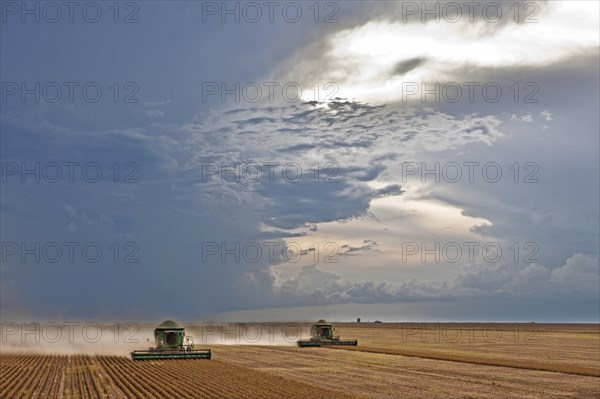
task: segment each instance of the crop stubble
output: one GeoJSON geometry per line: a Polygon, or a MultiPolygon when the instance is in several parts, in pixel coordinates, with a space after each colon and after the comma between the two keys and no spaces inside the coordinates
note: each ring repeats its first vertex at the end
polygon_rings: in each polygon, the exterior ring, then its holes
{"type": "Polygon", "coordinates": [[[516,337],[511,325],[500,325],[501,339],[482,340],[479,327],[475,326],[473,335],[462,336],[459,340],[436,339],[434,325],[428,325],[428,334],[415,333],[416,325],[352,323],[339,325],[342,338],[358,338],[359,346],[355,348],[298,348],[291,346],[213,345],[214,360],[207,361],[172,360],[135,362],[124,356],[0,354],[0,398],[23,399],[68,398],[72,399],[129,398],[321,398],[342,399],[354,397],[375,398],[405,397],[422,398],[470,397],[475,398],[596,398],[600,397],[600,331],[598,325],[536,325],[536,334],[516,337]]]}
{"type": "Polygon", "coordinates": [[[8,399],[40,399],[61,398],[84,399],[135,399],[139,398],[160,399],[246,398],[312,398],[351,399],[352,395],[268,374],[215,360],[206,361],[172,360],[135,362],[126,357],[111,356],[67,355],[42,355],[2,354],[0,358],[1,379],[0,386],[0,397],[8,399]]]}

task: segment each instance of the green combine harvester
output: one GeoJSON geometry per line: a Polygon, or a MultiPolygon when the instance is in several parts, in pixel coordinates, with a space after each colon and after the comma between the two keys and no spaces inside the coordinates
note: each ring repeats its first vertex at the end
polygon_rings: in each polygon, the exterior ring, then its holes
{"type": "Polygon", "coordinates": [[[154,329],[154,334],[156,347],[148,350],[138,350],[131,352],[131,357],[134,361],[139,360],[186,359],[211,359],[211,353],[210,349],[204,350],[198,350],[194,349],[193,337],[185,335],[185,329],[172,320],[167,320],[154,329]]]}
{"type": "Polygon", "coordinates": [[[329,345],[332,346],[336,345],[345,346],[357,346],[358,342],[357,340],[341,340],[337,334],[335,328],[329,323],[322,319],[311,326],[311,338],[307,340],[301,340],[297,341],[298,347],[317,347],[329,345]]]}

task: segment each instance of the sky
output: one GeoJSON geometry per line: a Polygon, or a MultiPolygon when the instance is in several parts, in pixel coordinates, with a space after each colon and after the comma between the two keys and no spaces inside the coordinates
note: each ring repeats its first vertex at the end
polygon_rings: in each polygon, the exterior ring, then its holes
{"type": "Polygon", "coordinates": [[[71,8],[62,3],[1,2],[1,78],[0,307],[2,320],[218,320],[351,320],[600,322],[600,282],[599,5],[595,1],[443,2],[341,1],[337,2],[79,2],[71,8]]]}

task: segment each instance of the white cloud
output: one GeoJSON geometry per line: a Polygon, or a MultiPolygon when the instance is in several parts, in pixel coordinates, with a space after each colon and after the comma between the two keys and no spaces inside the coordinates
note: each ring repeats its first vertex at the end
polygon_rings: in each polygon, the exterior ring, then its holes
{"type": "Polygon", "coordinates": [[[147,116],[152,117],[163,117],[166,115],[165,112],[159,110],[155,110],[154,109],[150,110],[146,110],[145,113],[147,116]]]}
{"type": "Polygon", "coordinates": [[[149,117],[154,118],[164,117],[167,113],[160,108],[164,108],[163,107],[173,103],[172,99],[161,101],[152,101],[146,102],[142,104],[143,113],[149,117]]]}
{"type": "Polygon", "coordinates": [[[376,107],[350,101],[334,101],[324,108],[307,103],[284,107],[266,107],[217,112],[202,117],[184,127],[190,138],[184,147],[190,155],[184,169],[199,182],[204,172],[207,181],[185,189],[198,191],[196,195],[229,198],[236,202],[257,205],[267,217],[263,222],[267,225],[285,228],[291,228],[307,224],[345,219],[365,214],[372,199],[387,195],[400,193],[401,188],[396,180],[375,189],[366,184],[376,180],[394,158],[419,150],[440,151],[478,142],[490,145],[503,136],[499,129],[501,122],[493,116],[467,115],[457,117],[431,109],[417,110],[410,108],[390,106],[376,107]],[[304,178],[293,184],[281,180],[281,168],[274,170],[278,177],[275,181],[269,181],[264,173],[258,183],[247,182],[224,184],[220,173],[206,174],[205,164],[222,165],[248,164],[250,162],[263,163],[274,162],[280,165],[295,164],[302,170],[304,178]],[[320,180],[334,171],[333,181],[323,184],[314,184],[314,164],[320,165],[320,180]]]}
{"type": "Polygon", "coordinates": [[[520,117],[513,113],[510,119],[512,121],[518,121],[525,122],[529,123],[533,121],[533,118],[531,114],[526,114],[520,117]]]}
{"type": "Polygon", "coordinates": [[[379,20],[371,20],[360,26],[340,31],[324,37],[322,46],[313,45],[296,56],[284,73],[285,80],[299,82],[306,88],[317,82],[335,82],[339,88],[337,96],[375,103],[387,103],[401,100],[407,91],[406,84],[410,82],[456,82],[460,84],[471,81],[473,69],[519,67],[541,67],[597,49],[599,44],[598,29],[598,2],[563,2],[553,1],[540,9],[537,23],[520,23],[493,24],[480,20],[471,24],[466,17],[455,23],[429,21],[425,23],[407,23],[384,16],[379,20]]]}
{"type": "Polygon", "coordinates": [[[550,282],[558,285],[560,289],[566,292],[570,292],[574,291],[578,293],[599,293],[600,287],[600,281],[599,270],[600,266],[598,257],[593,258],[582,254],[576,254],[568,259],[565,265],[553,270],[550,278],[550,282]]]}
{"type": "Polygon", "coordinates": [[[565,265],[553,270],[539,264],[488,264],[483,263],[466,265],[458,276],[453,280],[430,282],[413,280],[400,284],[373,281],[353,282],[342,279],[339,275],[321,270],[314,265],[305,266],[294,276],[286,280],[280,281],[277,292],[283,299],[299,305],[309,305],[317,303],[362,303],[395,302],[419,299],[437,299],[467,297],[473,298],[494,296],[507,298],[518,297],[530,297],[539,300],[573,296],[587,298],[600,298],[600,266],[598,258],[583,254],[575,254],[567,260],[565,265]]]}
{"type": "Polygon", "coordinates": [[[544,118],[544,120],[549,121],[553,121],[552,114],[549,110],[543,110],[540,114],[540,116],[544,118]]]}
{"type": "Polygon", "coordinates": [[[600,295],[600,267],[599,258],[583,254],[575,254],[566,260],[566,264],[553,270],[540,264],[535,263],[527,264],[475,264],[465,267],[457,279],[457,286],[470,288],[480,292],[537,295],[551,296],[569,293],[577,295],[596,297],[600,295]]]}

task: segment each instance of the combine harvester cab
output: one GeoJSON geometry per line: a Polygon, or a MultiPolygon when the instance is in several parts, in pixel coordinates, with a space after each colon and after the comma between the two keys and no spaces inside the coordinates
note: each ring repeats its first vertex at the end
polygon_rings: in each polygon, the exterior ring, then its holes
{"type": "Polygon", "coordinates": [[[306,347],[335,346],[339,345],[342,346],[357,346],[357,340],[341,340],[337,334],[335,328],[329,323],[322,319],[311,326],[311,338],[307,340],[301,340],[297,341],[298,347],[306,347]]]}
{"type": "Polygon", "coordinates": [[[149,350],[138,350],[131,352],[131,357],[133,361],[140,360],[185,359],[211,359],[211,353],[210,349],[204,350],[198,350],[194,349],[193,338],[190,336],[186,336],[184,328],[173,321],[167,320],[162,323],[154,330],[155,348],[149,348],[149,350]]]}

